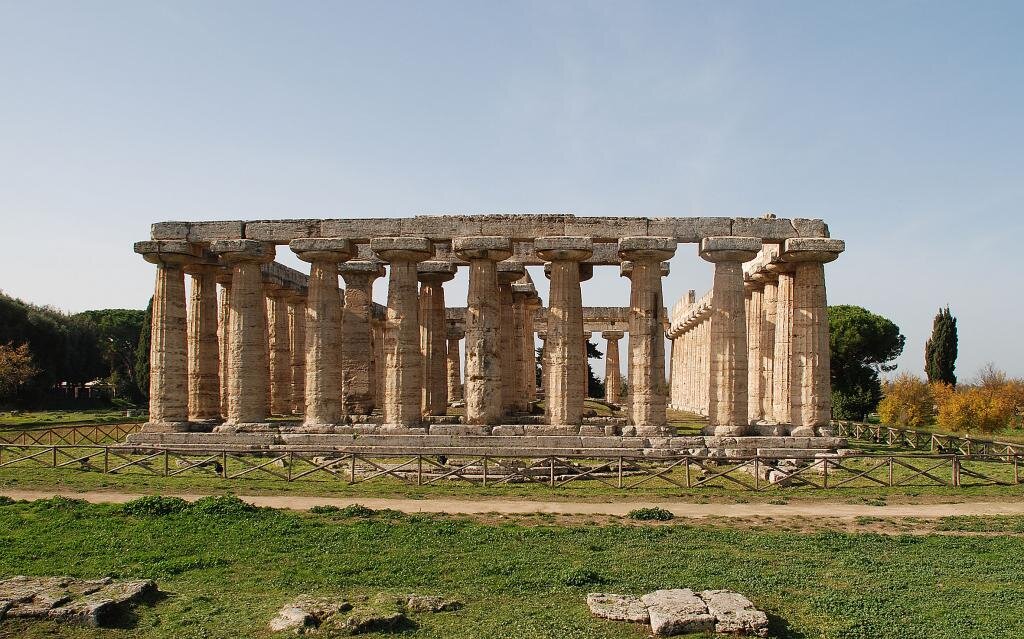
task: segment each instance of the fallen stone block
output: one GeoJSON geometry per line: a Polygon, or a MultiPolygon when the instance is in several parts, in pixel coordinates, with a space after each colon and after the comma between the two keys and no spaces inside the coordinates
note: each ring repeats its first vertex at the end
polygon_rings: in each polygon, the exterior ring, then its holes
{"type": "Polygon", "coordinates": [[[699,594],[707,606],[708,611],[715,619],[715,632],[725,634],[734,634],[767,637],[768,629],[768,619],[765,613],[755,608],[752,602],[744,596],[736,592],[725,590],[705,590],[699,594]]]}
{"type": "Polygon", "coordinates": [[[709,631],[714,631],[716,620],[709,612],[706,603],[691,589],[672,589],[670,590],[659,590],[643,595],[640,599],[648,609],[652,631],[656,636],[668,636],[709,631]]]}
{"type": "Polygon", "coordinates": [[[37,577],[17,576],[0,582],[0,618],[22,618],[49,619],[62,623],[73,623],[96,627],[112,626],[135,603],[157,593],[157,585],[152,580],[116,581],[109,578],[94,580],[84,580],[68,577],[37,577]]]}
{"type": "Polygon", "coordinates": [[[650,617],[647,608],[639,598],[631,595],[623,595],[603,593],[589,593],[587,597],[587,603],[590,610],[595,616],[615,621],[622,621],[638,623],[650,623],[650,617]]]}

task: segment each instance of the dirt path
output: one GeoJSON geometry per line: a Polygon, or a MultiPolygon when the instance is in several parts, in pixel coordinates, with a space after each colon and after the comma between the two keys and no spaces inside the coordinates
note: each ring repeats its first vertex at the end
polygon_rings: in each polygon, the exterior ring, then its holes
{"type": "MultiPolygon", "coordinates": [[[[899,504],[882,506],[820,502],[779,505],[767,504],[706,504],[682,502],[563,502],[486,499],[477,500],[435,499],[345,498],[281,495],[238,495],[241,499],[258,506],[299,510],[306,510],[319,505],[345,506],[359,504],[375,509],[391,509],[409,513],[482,514],[486,513],[519,514],[549,513],[571,515],[606,515],[621,516],[636,508],[657,506],[669,510],[679,517],[697,518],[718,517],[748,518],[753,517],[854,519],[863,516],[896,518],[911,517],[926,519],[962,515],[1024,515],[1024,502],[983,502],[916,504],[899,504]]],[[[144,495],[140,493],[4,490],[0,494],[19,500],[35,500],[59,495],[99,503],[122,503],[144,495]]],[[[194,493],[168,494],[193,501],[205,495],[194,493]]]]}

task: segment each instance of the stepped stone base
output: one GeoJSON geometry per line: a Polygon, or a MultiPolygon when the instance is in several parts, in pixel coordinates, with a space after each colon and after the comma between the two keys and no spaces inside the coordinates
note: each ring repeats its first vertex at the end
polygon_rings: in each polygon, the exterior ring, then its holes
{"type": "Polygon", "coordinates": [[[726,437],[704,436],[635,437],[613,435],[583,435],[578,432],[525,425],[503,425],[491,427],[456,425],[431,426],[429,434],[425,429],[375,430],[376,425],[365,425],[365,430],[355,431],[347,426],[324,432],[264,423],[259,430],[248,424],[245,431],[230,432],[221,428],[213,433],[137,433],[129,435],[124,446],[138,448],[210,449],[236,451],[322,451],[403,454],[544,456],[549,455],[638,456],[654,457],[687,454],[700,457],[744,457],[758,455],[805,457],[846,448],[846,439],[837,437],[785,437],[763,436],[726,437]],[[476,429],[490,428],[489,435],[476,429]]]}

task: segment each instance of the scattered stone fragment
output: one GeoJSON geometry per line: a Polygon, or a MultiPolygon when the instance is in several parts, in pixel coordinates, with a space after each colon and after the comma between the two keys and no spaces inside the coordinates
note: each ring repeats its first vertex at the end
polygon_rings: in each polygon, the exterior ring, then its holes
{"type": "Polygon", "coordinates": [[[647,608],[639,598],[631,595],[624,595],[601,593],[589,593],[587,597],[587,604],[593,615],[611,620],[639,623],[650,623],[650,618],[647,608]]]}
{"type": "Polygon", "coordinates": [[[714,630],[716,619],[709,614],[706,603],[691,589],[672,589],[670,590],[659,590],[643,595],[640,599],[648,609],[652,631],[655,635],[668,636],[714,630]]]}
{"type": "Polygon", "coordinates": [[[109,578],[94,580],[82,580],[69,577],[35,577],[17,576],[0,582],[0,620],[7,618],[46,618],[63,623],[76,623],[96,627],[111,626],[126,612],[127,608],[144,598],[151,596],[157,592],[156,583],[150,580],[116,582],[109,578]]]}
{"type": "Polygon", "coordinates": [[[411,623],[405,613],[434,612],[456,610],[463,605],[457,600],[440,596],[411,594],[399,596],[382,593],[370,597],[363,595],[345,599],[318,598],[302,594],[281,608],[269,624],[269,629],[274,632],[293,631],[297,634],[316,633],[331,636],[360,634],[370,632],[390,632],[402,630],[411,623]]]}
{"type": "Polygon", "coordinates": [[[706,603],[709,613],[716,618],[715,629],[716,633],[731,634],[752,635],[766,638],[768,630],[768,619],[765,613],[755,608],[752,602],[744,596],[736,592],[725,590],[707,590],[701,592],[700,596],[706,603]]]}
{"type": "Polygon", "coordinates": [[[458,600],[440,596],[409,594],[406,599],[405,606],[407,611],[412,612],[434,612],[451,611],[456,610],[462,607],[462,603],[458,600]]]}

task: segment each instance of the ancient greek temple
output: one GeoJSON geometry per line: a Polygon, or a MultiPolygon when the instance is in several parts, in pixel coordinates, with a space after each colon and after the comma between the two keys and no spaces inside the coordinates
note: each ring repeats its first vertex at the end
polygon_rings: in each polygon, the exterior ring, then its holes
{"type": "Polygon", "coordinates": [[[826,224],[816,219],[588,217],[536,214],[210,222],[165,222],[152,225],[151,240],[135,243],[135,251],[157,266],[152,318],[149,433],[254,432],[421,434],[456,436],[574,436],[660,439],[674,435],[666,416],[667,406],[707,416],[707,436],[826,436],[830,418],[829,346],[824,267],[844,250],[844,242],[830,238],[826,224]],[[693,291],[667,309],[662,286],[680,244],[687,244],[714,269],[712,290],[698,300],[693,291]],[[606,404],[615,409],[612,417],[591,415],[584,405],[587,389],[586,342],[599,333],[606,342],[606,404]],[[599,267],[614,267],[623,278],[622,307],[584,307],[580,285],[599,267]],[[449,305],[444,288],[461,267],[468,269],[469,288],[466,302],[449,305]],[[541,300],[527,266],[541,267],[550,281],[548,300],[541,300]],[[274,261],[285,250],[309,265],[308,275],[274,261]],[[374,304],[371,293],[374,280],[387,276],[387,305],[374,304]],[[629,338],[623,380],[619,342],[629,338]],[[534,352],[542,344],[541,374],[537,376],[534,352]]]}

